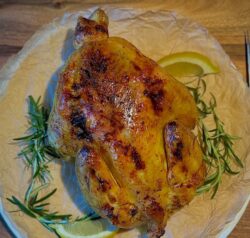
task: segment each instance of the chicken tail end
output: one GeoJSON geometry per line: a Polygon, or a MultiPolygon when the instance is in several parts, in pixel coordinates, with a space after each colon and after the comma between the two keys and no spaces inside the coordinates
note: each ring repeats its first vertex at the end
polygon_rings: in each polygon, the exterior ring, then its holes
{"type": "Polygon", "coordinates": [[[99,8],[93,12],[90,17],[90,20],[92,20],[99,24],[106,25],[104,26],[108,27],[108,23],[109,23],[108,17],[104,11],[101,9],[99,8]]]}
{"type": "Polygon", "coordinates": [[[82,16],[78,17],[77,24],[75,30],[74,46],[76,50],[77,49],[80,48],[84,43],[85,42],[102,40],[107,38],[108,36],[108,17],[102,9],[96,9],[98,10],[94,11],[88,19],[83,17],[82,16]]]}

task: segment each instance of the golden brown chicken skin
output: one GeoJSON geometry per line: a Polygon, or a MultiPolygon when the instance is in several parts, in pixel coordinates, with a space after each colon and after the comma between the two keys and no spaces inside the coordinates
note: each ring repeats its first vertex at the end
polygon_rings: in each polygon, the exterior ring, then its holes
{"type": "Polygon", "coordinates": [[[142,225],[146,225],[149,237],[160,237],[163,233],[169,216],[174,212],[190,202],[194,196],[196,188],[203,183],[205,175],[205,168],[200,147],[192,131],[196,124],[198,115],[195,103],[185,86],[177,81],[161,69],[156,63],[139,52],[131,43],[121,38],[108,36],[108,18],[102,10],[98,10],[88,19],[79,17],[75,33],[75,45],[77,49],[70,58],[61,73],[48,126],[49,142],[67,159],[75,158],[76,172],[83,192],[86,198],[95,211],[103,217],[107,218],[114,224],[122,228],[131,228],[142,225]]]}

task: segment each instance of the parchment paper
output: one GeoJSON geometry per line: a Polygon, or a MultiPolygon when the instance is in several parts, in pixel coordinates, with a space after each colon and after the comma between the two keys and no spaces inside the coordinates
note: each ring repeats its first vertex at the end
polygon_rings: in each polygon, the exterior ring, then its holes
{"type": "MultiPolygon", "coordinates": [[[[109,32],[111,36],[120,36],[130,41],[147,56],[157,60],[167,54],[180,51],[196,51],[208,56],[212,61],[220,67],[221,71],[219,75],[206,77],[208,89],[216,96],[218,103],[218,113],[225,123],[227,129],[233,134],[243,138],[235,143],[235,149],[240,158],[245,161],[245,168],[238,177],[225,177],[217,195],[212,201],[209,194],[198,196],[187,206],[172,216],[168,223],[164,237],[187,238],[194,237],[224,237],[230,232],[240,216],[239,212],[249,199],[250,187],[250,123],[249,119],[250,113],[250,94],[241,76],[216,40],[203,28],[197,24],[173,12],[150,8],[139,9],[127,8],[115,8],[106,6],[105,8],[110,20],[109,32]]],[[[5,200],[13,194],[22,200],[31,174],[25,168],[23,162],[15,157],[20,147],[12,143],[12,138],[21,136],[27,127],[26,114],[27,108],[26,99],[28,95],[32,95],[36,98],[41,94],[49,106],[52,102],[53,94],[60,69],[73,50],[72,44],[73,30],[75,26],[77,17],[81,15],[88,17],[95,7],[85,11],[66,14],[61,18],[44,27],[29,40],[21,52],[4,66],[0,73],[0,91],[1,95],[0,106],[0,149],[1,153],[0,160],[0,171],[1,213],[17,237],[48,238],[56,236],[44,228],[35,220],[20,213],[10,213],[15,207],[5,200]]],[[[51,189],[56,186],[58,190],[52,200],[50,209],[77,215],[89,209],[85,203],[77,184],[73,166],[65,162],[51,163],[51,169],[53,178],[51,189]]],[[[139,237],[138,231],[132,230],[118,237],[139,237]]]]}

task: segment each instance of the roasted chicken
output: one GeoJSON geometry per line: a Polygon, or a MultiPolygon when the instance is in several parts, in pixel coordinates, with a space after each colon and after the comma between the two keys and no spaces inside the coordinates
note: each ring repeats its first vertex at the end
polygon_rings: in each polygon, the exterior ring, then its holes
{"type": "Polygon", "coordinates": [[[145,56],[129,42],[119,37],[109,37],[108,30],[108,18],[102,10],[98,9],[89,19],[79,17],[75,31],[75,40],[74,44],[77,50],[72,54],[60,75],[53,106],[49,119],[48,129],[49,141],[65,159],[75,161],[76,171],[82,191],[88,202],[98,214],[106,218],[119,227],[127,229],[144,225],[147,229],[149,237],[160,237],[163,233],[168,219],[174,212],[190,202],[193,198],[197,187],[203,183],[206,171],[202,158],[202,152],[196,138],[192,132],[196,124],[198,115],[195,103],[187,88],[169,75],[152,60],[145,56]]]}

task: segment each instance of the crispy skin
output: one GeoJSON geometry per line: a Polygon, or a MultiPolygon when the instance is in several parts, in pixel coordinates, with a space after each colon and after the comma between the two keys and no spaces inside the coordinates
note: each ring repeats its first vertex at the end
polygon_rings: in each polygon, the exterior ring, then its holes
{"type": "Polygon", "coordinates": [[[77,28],[75,45],[80,48],[73,53],[61,74],[57,89],[52,111],[50,115],[48,129],[50,142],[66,158],[76,158],[76,171],[83,192],[91,206],[102,216],[107,218],[116,225],[123,228],[130,228],[146,224],[150,237],[160,237],[164,232],[167,220],[172,213],[191,201],[195,194],[196,188],[203,183],[205,174],[205,167],[202,161],[202,153],[197,141],[191,131],[195,126],[198,114],[195,103],[185,86],[167,74],[153,61],[142,54],[131,44],[122,38],[114,37],[108,37],[107,26],[107,17],[103,11],[97,10],[90,20],[79,17],[77,28]]]}

